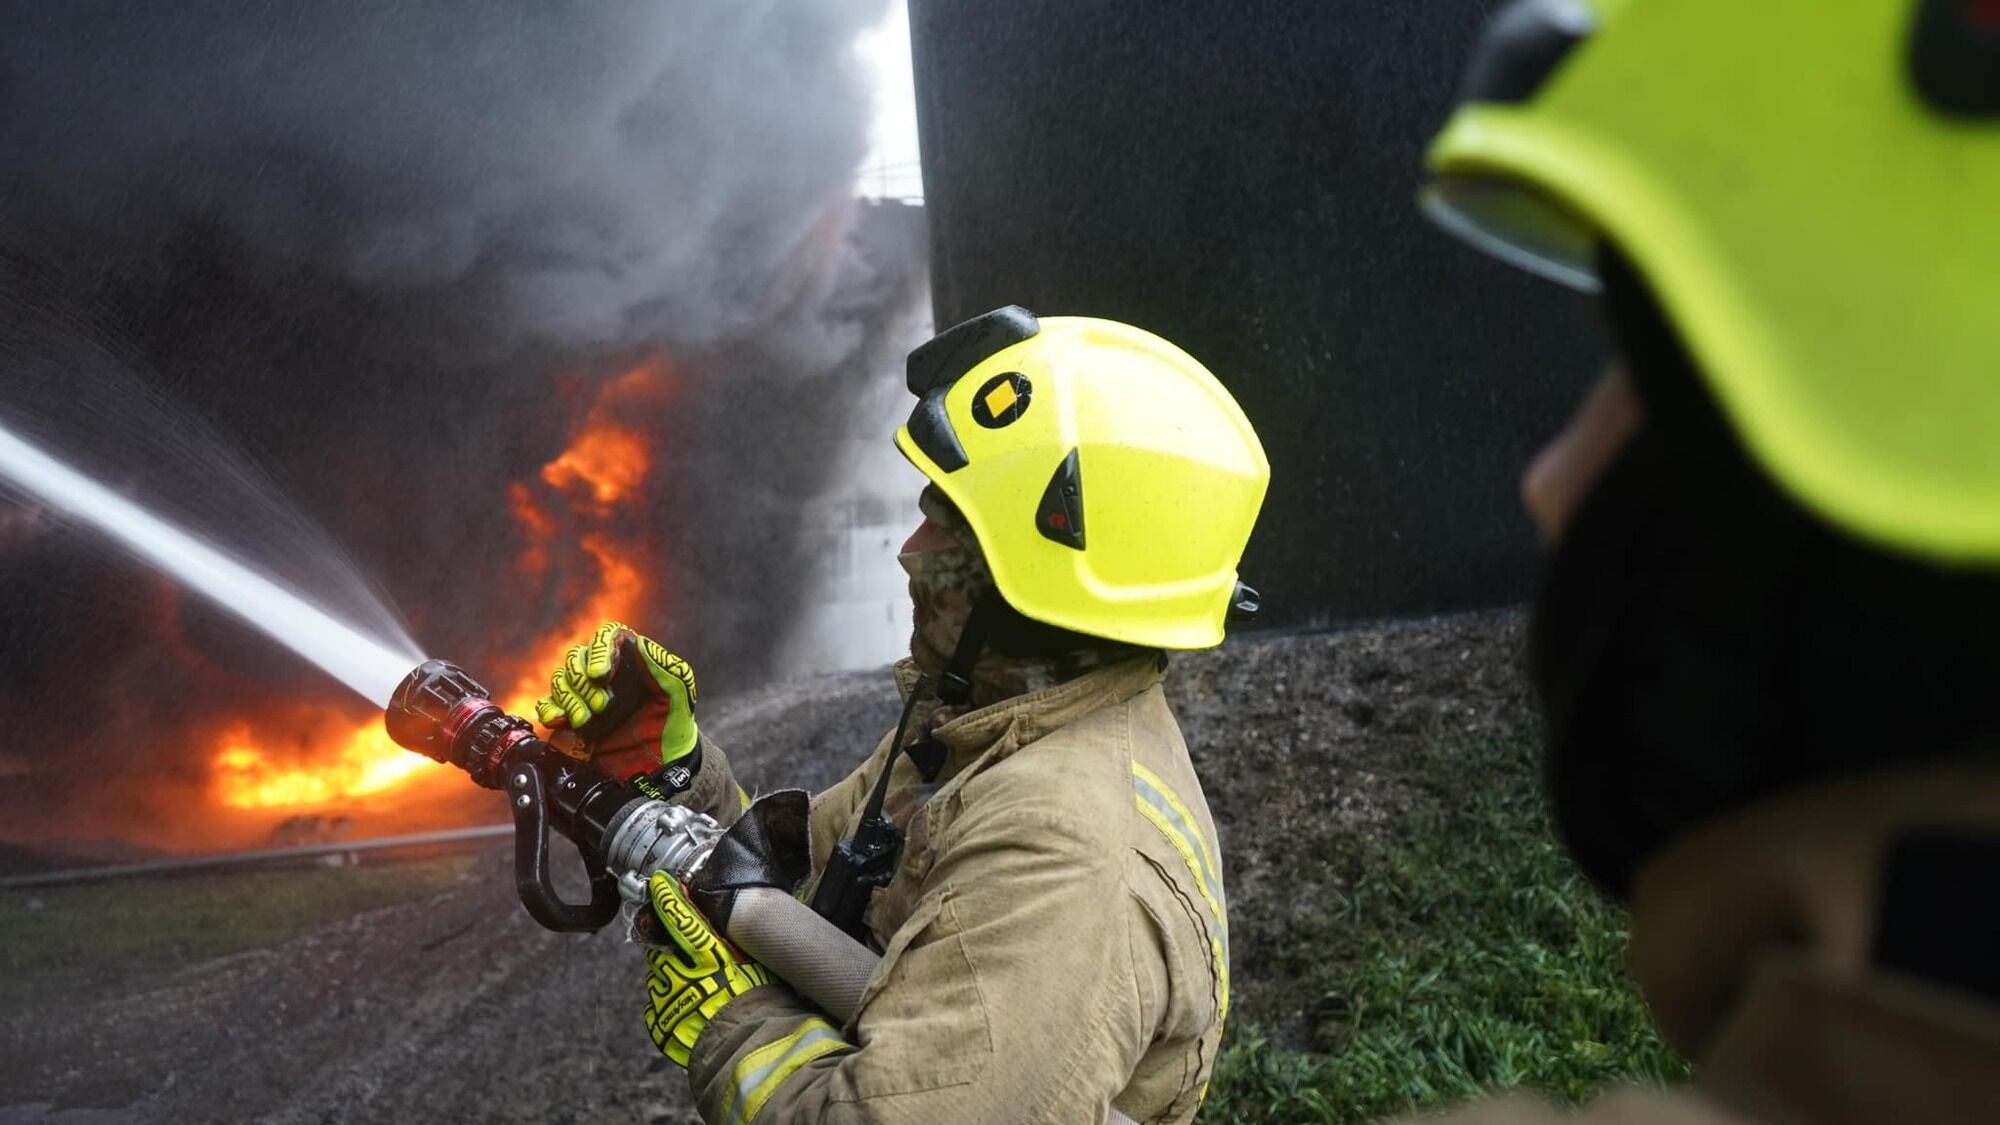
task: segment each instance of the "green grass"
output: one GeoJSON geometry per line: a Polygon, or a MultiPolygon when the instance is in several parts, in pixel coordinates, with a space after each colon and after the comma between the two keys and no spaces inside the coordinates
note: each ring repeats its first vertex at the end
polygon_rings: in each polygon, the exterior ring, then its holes
{"type": "Polygon", "coordinates": [[[80,988],[101,991],[211,957],[279,944],[331,921],[438,890],[472,868],[474,856],[455,856],[419,862],[133,880],[0,893],[0,1007],[69,994],[80,988]]]}
{"type": "Polygon", "coordinates": [[[1324,933],[1298,935],[1322,943],[1328,954],[1299,984],[1322,1002],[1310,1050],[1282,1049],[1252,1017],[1231,1026],[1201,1119],[1204,1123],[1349,1123],[1453,1101],[1496,1087],[1529,1086],[1572,1102],[1611,1079],[1658,1081],[1686,1076],[1686,1064],[1658,1039],[1621,966],[1627,936],[1623,912],[1599,898],[1558,850],[1535,788],[1533,736],[1432,748],[1408,764],[1417,783],[1438,796],[1437,804],[1394,825],[1386,836],[1342,842],[1362,854],[1327,858],[1355,872],[1351,892],[1325,914],[1324,933]]]}

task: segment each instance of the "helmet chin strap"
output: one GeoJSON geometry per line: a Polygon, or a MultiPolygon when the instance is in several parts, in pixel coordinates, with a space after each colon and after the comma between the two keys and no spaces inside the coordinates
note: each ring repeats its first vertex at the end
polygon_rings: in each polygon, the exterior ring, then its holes
{"type": "Polygon", "coordinates": [[[995,619],[1004,604],[995,587],[989,584],[976,596],[966,622],[962,629],[946,668],[936,687],[935,695],[939,702],[953,707],[970,701],[973,689],[972,675],[979,658],[983,653],[995,619]]]}

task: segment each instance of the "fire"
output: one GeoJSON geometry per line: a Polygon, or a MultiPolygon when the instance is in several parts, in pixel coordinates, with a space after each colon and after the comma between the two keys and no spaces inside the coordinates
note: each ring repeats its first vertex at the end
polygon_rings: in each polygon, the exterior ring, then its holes
{"type": "Polygon", "coordinates": [[[559,626],[549,631],[535,646],[540,658],[525,665],[501,703],[510,713],[532,715],[534,701],[547,693],[549,672],[561,661],[568,648],[588,637],[604,621],[629,619],[643,602],[647,586],[640,570],[630,562],[614,541],[600,532],[586,535],[580,543],[597,568],[597,587],[591,596],[559,626]]]}
{"type": "Polygon", "coordinates": [[[370,722],[347,733],[345,742],[332,750],[313,752],[310,763],[286,764],[266,750],[260,740],[247,726],[232,727],[222,738],[223,748],[216,754],[214,779],[218,797],[225,806],[245,809],[321,805],[386,790],[418,774],[443,768],[440,764],[404,750],[390,741],[379,722],[370,722]]]}
{"type": "Polygon", "coordinates": [[[548,544],[556,532],[556,524],[536,500],[528,486],[516,481],[509,488],[509,506],[527,537],[528,543],[518,563],[524,573],[537,577],[546,572],[549,562],[548,544]]]}
{"type": "Polygon", "coordinates": [[[644,478],[648,470],[649,452],[642,438],[628,430],[608,424],[598,428],[587,430],[557,458],[542,468],[542,480],[560,489],[570,489],[579,484],[584,485],[601,510],[627,497],[644,478]]]}
{"type": "MultiPolygon", "coordinates": [[[[653,462],[651,447],[628,419],[666,393],[670,385],[664,362],[656,359],[601,385],[565,449],[538,470],[539,483],[516,481],[508,488],[505,499],[525,542],[515,567],[527,578],[540,579],[560,560],[579,579],[565,586],[572,608],[499,678],[510,686],[500,701],[510,712],[532,716],[534,700],[546,693],[546,677],[570,646],[585,638],[604,620],[628,620],[648,605],[649,589],[641,546],[618,536],[612,525],[642,497],[653,462]]],[[[360,720],[332,712],[288,720],[296,748],[290,755],[273,749],[282,744],[240,721],[223,730],[212,762],[211,783],[219,803],[237,809],[292,809],[335,804],[398,788],[450,770],[390,742],[377,715],[360,720]]]]}
{"type": "Polygon", "coordinates": [[[542,468],[540,476],[548,485],[573,495],[580,492],[594,502],[596,515],[608,515],[613,505],[631,498],[651,470],[651,451],[645,439],[620,420],[634,408],[660,397],[666,386],[662,365],[658,361],[635,368],[603,385],[569,447],[542,468]]]}

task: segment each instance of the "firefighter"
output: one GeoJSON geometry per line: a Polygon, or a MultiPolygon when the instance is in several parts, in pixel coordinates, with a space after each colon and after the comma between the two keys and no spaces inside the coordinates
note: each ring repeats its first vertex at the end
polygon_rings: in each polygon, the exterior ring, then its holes
{"type": "MultiPolygon", "coordinates": [[[[1255,609],[1235,571],[1268,485],[1269,467],[1251,425],[1215,377],[1178,348],[1138,328],[1091,318],[1040,318],[1011,306],[951,328],[910,355],[907,384],[919,401],[894,441],[929,481],[919,500],[924,521],[902,550],[915,617],[910,657],[895,669],[906,719],[853,774],[814,798],[811,817],[813,875],[803,892],[818,908],[859,889],[856,934],[883,955],[857,1016],[841,1027],[719,940],[671,879],[656,874],[649,889],[671,941],[650,953],[648,1025],[655,1044],[686,1071],[706,1121],[1060,1122],[1192,1120],[1214,1065],[1228,1001],[1227,917],[1216,829],[1162,688],[1167,652],[1218,645],[1231,608],[1255,609]],[[854,841],[875,802],[900,839],[887,882],[873,893],[842,877],[842,841],[854,841]]],[[[680,800],[727,822],[745,802],[721,752],[698,735],[688,665],[649,639],[636,640],[658,694],[606,747],[679,764],[680,800]]],[[[579,727],[603,711],[629,631],[613,622],[570,653],[538,711],[547,725],[579,727]]]]}
{"type": "MultiPolygon", "coordinates": [[[[1567,846],[1591,877],[1632,906],[1631,968],[1664,1034],[1696,1064],[1689,1089],[1612,1092],[1578,1112],[1589,1123],[1968,1122],[2000,1118],[2000,517],[2000,15],[1976,0],[1645,0],[1536,3],[1510,5],[1494,19],[1467,75],[1459,108],[1433,144],[1424,207],[1448,229],[1515,264],[1600,296],[1617,359],[1566,430],[1530,466],[1524,496],[1552,549],[1533,617],[1531,666],[1546,712],[1549,797],[1567,846]]],[[[1521,1100],[1461,1110],[1465,1124],[1567,1121],[1568,1113],[1521,1100]]]]}

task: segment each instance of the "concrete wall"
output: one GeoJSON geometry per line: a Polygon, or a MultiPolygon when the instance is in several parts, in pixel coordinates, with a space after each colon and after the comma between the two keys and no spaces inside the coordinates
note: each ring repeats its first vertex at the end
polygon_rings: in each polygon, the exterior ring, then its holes
{"type": "Polygon", "coordinates": [[[1496,605],[1528,596],[1534,547],[1516,498],[1518,473],[1533,448],[1559,423],[1598,364],[1586,305],[1488,261],[1434,231],[1413,209],[1424,144],[1448,111],[1459,71],[1490,5],[1472,0],[1271,2],[1235,0],[910,0],[927,202],[932,221],[934,298],[939,325],[1012,301],[1040,312],[1103,315],[1143,325],[1181,344],[1222,376],[1259,429],[1274,464],[1273,488],[1243,573],[1266,594],[1268,624],[1289,625],[1496,605]]]}

